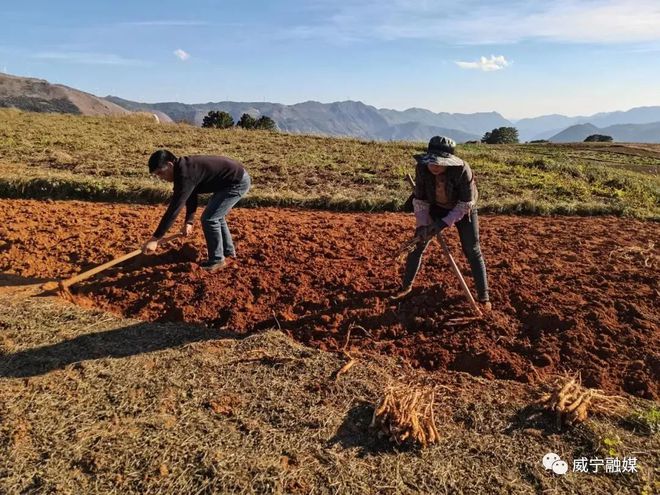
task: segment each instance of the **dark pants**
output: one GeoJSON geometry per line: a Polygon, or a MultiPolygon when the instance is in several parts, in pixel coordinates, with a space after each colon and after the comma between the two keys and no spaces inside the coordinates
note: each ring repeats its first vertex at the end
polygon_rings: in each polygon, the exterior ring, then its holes
{"type": "Polygon", "coordinates": [[[233,206],[246,194],[250,187],[251,183],[250,176],[245,172],[243,179],[238,183],[216,192],[211,197],[206,207],[202,216],[202,225],[207,244],[209,262],[217,262],[222,260],[227,256],[235,256],[235,249],[229,229],[225,218],[233,206]]]}
{"type": "MultiPolygon", "coordinates": [[[[472,209],[470,214],[463,217],[460,221],[455,224],[458,231],[463,251],[470,265],[477,291],[479,301],[489,301],[487,278],[485,263],[481,252],[479,240],[478,214],[476,209],[472,209]]],[[[432,239],[430,239],[425,243],[421,243],[408,256],[406,263],[403,280],[403,287],[409,287],[411,286],[420,267],[423,253],[432,239]]],[[[433,221],[437,221],[445,212],[437,212],[431,211],[433,221]]]]}

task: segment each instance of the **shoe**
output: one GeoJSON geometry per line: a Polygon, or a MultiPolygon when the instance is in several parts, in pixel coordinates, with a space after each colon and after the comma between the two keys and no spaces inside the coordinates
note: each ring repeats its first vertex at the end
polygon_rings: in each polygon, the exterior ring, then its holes
{"type": "Polygon", "coordinates": [[[404,287],[402,288],[391,296],[389,298],[390,301],[398,301],[404,299],[411,291],[412,290],[412,286],[408,286],[410,287],[404,287]]]}
{"type": "Polygon", "coordinates": [[[213,262],[208,260],[201,263],[200,262],[200,267],[204,270],[209,272],[212,273],[221,269],[226,265],[226,261],[224,259],[217,261],[213,262]]]}
{"type": "Polygon", "coordinates": [[[489,301],[479,301],[479,305],[482,311],[487,313],[492,311],[492,303],[489,301]]]}

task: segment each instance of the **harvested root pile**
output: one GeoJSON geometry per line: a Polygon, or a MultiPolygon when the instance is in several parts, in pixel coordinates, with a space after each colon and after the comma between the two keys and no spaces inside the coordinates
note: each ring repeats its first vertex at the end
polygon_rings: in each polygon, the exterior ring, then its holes
{"type": "Polygon", "coordinates": [[[400,444],[407,442],[417,444],[423,447],[435,443],[439,440],[439,435],[435,425],[435,421],[433,409],[434,401],[434,393],[433,389],[417,386],[400,385],[389,387],[385,392],[384,396],[375,409],[370,427],[377,429],[380,437],[386,436],[395,443],[400,444]]]}
{"type": "Polygon", "coordinates": [[[542,395],[536,405],[547,411],[556,413],[558,425],[565,424],[571,425],[585,421],[590,413],[594,413],[606,415],[618,415],[624,406],[620,397],[607,396],[595,389],[587,389],[582,386],[579,377],[572,377],[567,381],[563,379],[558,380],[551,386],[551,391],[542,395]]]}

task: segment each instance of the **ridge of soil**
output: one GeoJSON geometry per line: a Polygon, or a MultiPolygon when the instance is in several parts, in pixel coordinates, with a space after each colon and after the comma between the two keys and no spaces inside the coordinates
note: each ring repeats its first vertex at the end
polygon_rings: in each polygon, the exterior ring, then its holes
{"type": "MultiPolygon", "coordinates": [[[[657,223],[607,217],[541,217],[481,216],[482,248],[488,268],[494,312],[483,320],[469,320],[470,310],[438,245],[429,246],[413,292],[401,303],[389,303],[386,296],[399,286],[402,263],[395,260],[398,249],[412,234],[414,219],[402,214],[352,214],[269,208],[254,210],[235,209],[228,218],[240,256],[221,271],[210,275],[196,266],[206,253],[200,229],[185,243],[171,246],[155,257],[140,256],[101,276],[73,287],[71,297],[76,303],[153,321],[186,321],[248,334],[277,326],[300,342],[331,351],[342,351],[352,328],[347,350],[352,354],[385,354],[399,356],[417,368],[464,371],[480,376],[529,382],[553,373],[580,372],[584,385],[615,393],[623,392],[658,400],[660,377],[660,298],[656,241],[660,230],[657,223]]],[[[0,223],[0,270],[22,277],[66,277],[127,252],[148,237],[164,209],[155,207],[75,202],[19,201],[0,201],[0,207],[12,221],[0,223]]],[[[470,275],[454,229],[445,236],[464,275],[470,275]]]]}

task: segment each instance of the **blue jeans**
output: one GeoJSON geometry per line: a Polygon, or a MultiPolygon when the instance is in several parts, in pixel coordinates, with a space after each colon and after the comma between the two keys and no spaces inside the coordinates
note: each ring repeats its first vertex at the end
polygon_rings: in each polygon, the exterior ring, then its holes
{"type": "Polygon", "coordinates": [[[208,258],[210,262],[218,262],[223,260],[227,256],[235,256],[235,249],[229,229],[225,218],[233,206],[246,194],[250,187],[251,183],[250,177],[246,171],[240,182],[232,185],[213,194],[208,203],[201,218],[203,230],[206,238],[208,253],[208,258]]]}
{"type": "MultiPolygon", "coordinates": [[[[471,210],[470,214],[463,217],[460,221],[455,224],[457,228],[463,251],[470,265],[476,288],[479,301],[489,301],[487,277],[485,263],[480,249],[479,236],[478,214],[476,208],[471,210]]],[[[432,239],[429,239],[426,243],[420,244],[408,256],[406,263],[403,280],[403,287],[409,287],[411,286],[420,267],[422,256],[428,245],[432,239]]],[[[447,212],[435,216],[432,211],[433,220],[437,220],[447,212]]]]}

